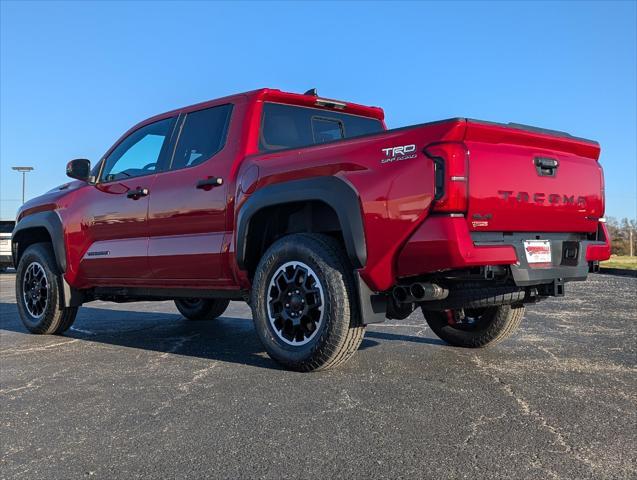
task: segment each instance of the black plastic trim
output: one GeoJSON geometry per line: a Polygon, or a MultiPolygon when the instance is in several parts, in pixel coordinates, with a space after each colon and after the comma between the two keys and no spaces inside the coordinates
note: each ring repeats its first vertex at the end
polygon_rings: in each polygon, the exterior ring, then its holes
{"type": "Polygon", "coordinates": [[[587,278],[589,267],[585,257],[588,244],[597,242],[586,241],[586,234],[580,233],[553,233],[531,232],[518,232],[506,234],[499,232],[473,232],[472,238],[476,246],[487,245],[511,245],[516,251],[518,263],[510,266],[512,276],[517,286],[530,286],[551,283],[558,278],[567,281],[582,281],[587,278]],[[552,264],[551,268],[535,268],[527,263],[524,247],[524,240],[540,239],[551,241],[552,264]],[[564,248],[576,249],[576,255],[565,258],[564,248]]]}
{"type": "Polygon", "coordinates": [[[245,300],[247,297],[247,292],[240,290],[208,290],[188,288],[128,287],[120,286],[122,287],[95,287],[92,292],[92,298],[110,301],[120,301],[122,302],[148,300],[169,300],[181,298],[218,298],[234,300],[245,300]]]}
{"type": "Polygon", "coordinates": [[[596,145],[600,145],[597,141],[581,137],[574,136],[566,132],[562,131],[549,129],[511,122],[507,123],[502,123],[482,120],[469,118],[464,119],[466,120],[475,123],[502,127],[519,130],[559,137],[590,143],[596,145]]]}
{"type": "Polygon", "coordinates": [[[336,177],[326,176],[280,183],[267,186],[258,190],[247,200],[238,213],[236,233],[236,252],[237,262],[240,268],[245,270],[247,253],[246,249],[251,219],[260,209],[288,203],[296,203],[306,201],[322,201],[331,207],[337,214],[345,243],[348,256],[354,268],[361,268],[366,264],[367,256],[365,237],[360,202],[356,191],[344,181],[336,177]]]}
{"type": "Polygon", "coordinates": [[[59,270],[63,274],[66,270],[66,254],[63,229],[61,220],[56,211],[44,211],[25,216],[16,225],[12,234],[12,248],[14,265],[17,267],[19,261],[17,248],[13,247],[22,235],[26,234],[26,230],[34,228],[45,228],[52,240],[52,245],[59,270]]]}
{"type": "Polygon", "coordinates": [[[387,317],[387,308],[388,296],[386,295],[377,293],[371,290],[361,277],[359,273],[355,271],[355,279],[357,287],[360,311],[362,322],[364,325],[384,322],[387,317]]]}
{"type": "Polygon", "coordinates": [[[434,200],[438,201],[444,197],[445,193],[445,171],[446,169],[445,158],[431,154],[428,150],[430,147],[434,147],[442,143],[448,143],[446,142],[435,142],[428,145],[423,150],[424,154],[433,161],[434,165],[434,200]]]}
{"type": "Polygon", "coordinates": [[[66,307],[78,307],[82,305],[86,300],[85,292],[81,290],[78,290],[70,286],[64,277],[65,276],[61,276],[62,286],[60,290],[61,299],[61,303],[66,307]]]}

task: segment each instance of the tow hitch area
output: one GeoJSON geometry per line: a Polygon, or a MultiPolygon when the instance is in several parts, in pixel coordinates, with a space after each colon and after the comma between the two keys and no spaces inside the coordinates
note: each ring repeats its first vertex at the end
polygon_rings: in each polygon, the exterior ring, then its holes
{"type": "Polygon", "coordinates": [[[549,296],[560,297],[564,296],[565,292],[565,284],[563,278],[557,278],[552,283],[540,285],[538,287],[538,294],[541,296],[549,296]]]}

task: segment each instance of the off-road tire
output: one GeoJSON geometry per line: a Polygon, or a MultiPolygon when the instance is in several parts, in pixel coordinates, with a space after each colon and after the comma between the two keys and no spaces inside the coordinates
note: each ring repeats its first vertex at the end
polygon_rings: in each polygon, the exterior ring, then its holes
{"type": "Polygon", "coordinates": [[[78,307],[64,307],[61,302],[61,293],[63,288],[62,277],[57,266],[52,248],[49,243],[37,243],[28,247],[22,256],[16,270],[16,298],[18,311],[23,324],[33,334],[62,334],[71,327],[76,317],[78,307]],[[24,296],[24,278],[27,270],[34,262],[42,267],[48,284],[46,292],[46,305],[41,315],[35,316],[29,312],[24,296]]]}
{"type": "Polygon", "coordinates": [[[336,240],[326,235],[301,233],[286,236],[273,243],[261,258],[254,276],[250,302],[256,331],[270,357],[290,369],[298,371],[312,371],[335,367],[346,361],[356,352],[364,337],[365,329],[360,316],[352,267],[341,244],[336,240]],[[277,270],[289,262],[301,262],[313,270],[323,290],[324,303],[321,323],[306,344],[298,346],[286,344],[270,321],[269,292],[270,283],[277,270]]]}
{"type": "Polygon", "coordinates": [[[202,320],[212,320],[217,318],[225,312],[230,302],[228,299],[197,299],[185,300],[177,299],[174,302],[181,315],[189,320],[201,321],[202,320]]]}
{"type": "Polygon", "coordinates": [[[437,311],[423,310],[426,321],[434,333],[440,338],[451,345],[470,348],[480,348],[494,345],[507,338],[517,330],[524,316],[525,306],[502,305],[483,309],[483,317],[474,328],[466,328],[450,325],[446,311],[437,311]]]}

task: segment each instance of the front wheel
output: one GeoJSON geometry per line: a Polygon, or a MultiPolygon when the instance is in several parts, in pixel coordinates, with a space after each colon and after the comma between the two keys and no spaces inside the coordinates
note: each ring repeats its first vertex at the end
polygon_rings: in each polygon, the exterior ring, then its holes
{"type": "Polygon", "coordinates": [[[30,332],[38,334],[61,334],[70,328],[74,321],[77,313],[77,307],[65,307],[60,304],[60,292],[63,288],[61,275],[58,271],[51,245],[47,243],[38,243],[28,247],[20,259],[16,272],[16,296],[18,311],[23,324],[30,332]]]}
{"type": "Polygon", "coordinates": [[[432,311],[422,310],[428,324],[436,335],[449,344],[456,346],[472,348],[479,348],[494,345],[505,339],[517,330],[524,315],[524,306],[505,305],[501,306],[475,309],[432,311]]]}
{"type": "Polygon", "coordinates": [[[355,353],[363,339],[365,328],[361,320],[355,294],[353,271],[345,253],[339,242],[329,236],[316,234],[294,234],[285,237],[274,243],[261,258],[254,277],[251,299],[255,329],[267,352],[274,360],[293,370],[308,371],[331,368],[344,362],[355,353]]]}

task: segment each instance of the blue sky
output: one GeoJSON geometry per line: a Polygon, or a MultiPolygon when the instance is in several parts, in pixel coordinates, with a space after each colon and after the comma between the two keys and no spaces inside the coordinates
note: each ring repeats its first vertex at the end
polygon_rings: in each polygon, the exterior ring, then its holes
{"type": "Polygon", "coordinates": [[[27,197],[32,197],[66,181],[64,166],[70,158],[84,157],[96,161],[123,132],[137,122],[156,113],[219,96],[266,86],[299,93],[316,86],[324,96],[384,107],[390,128],[456,116],[465,116],[501,122],[517,122],[561,130],[600,141],[605,172],[608,216],[637,216],[636,2],[494,2],[400,3],[362,2],[297,3],[115,2],[1,2],[0,89],[0,197],[2,217],[14,217],[21,195],[19,175],[9,167],[23,163],[36,167],[28,178],[27,197]]]}

